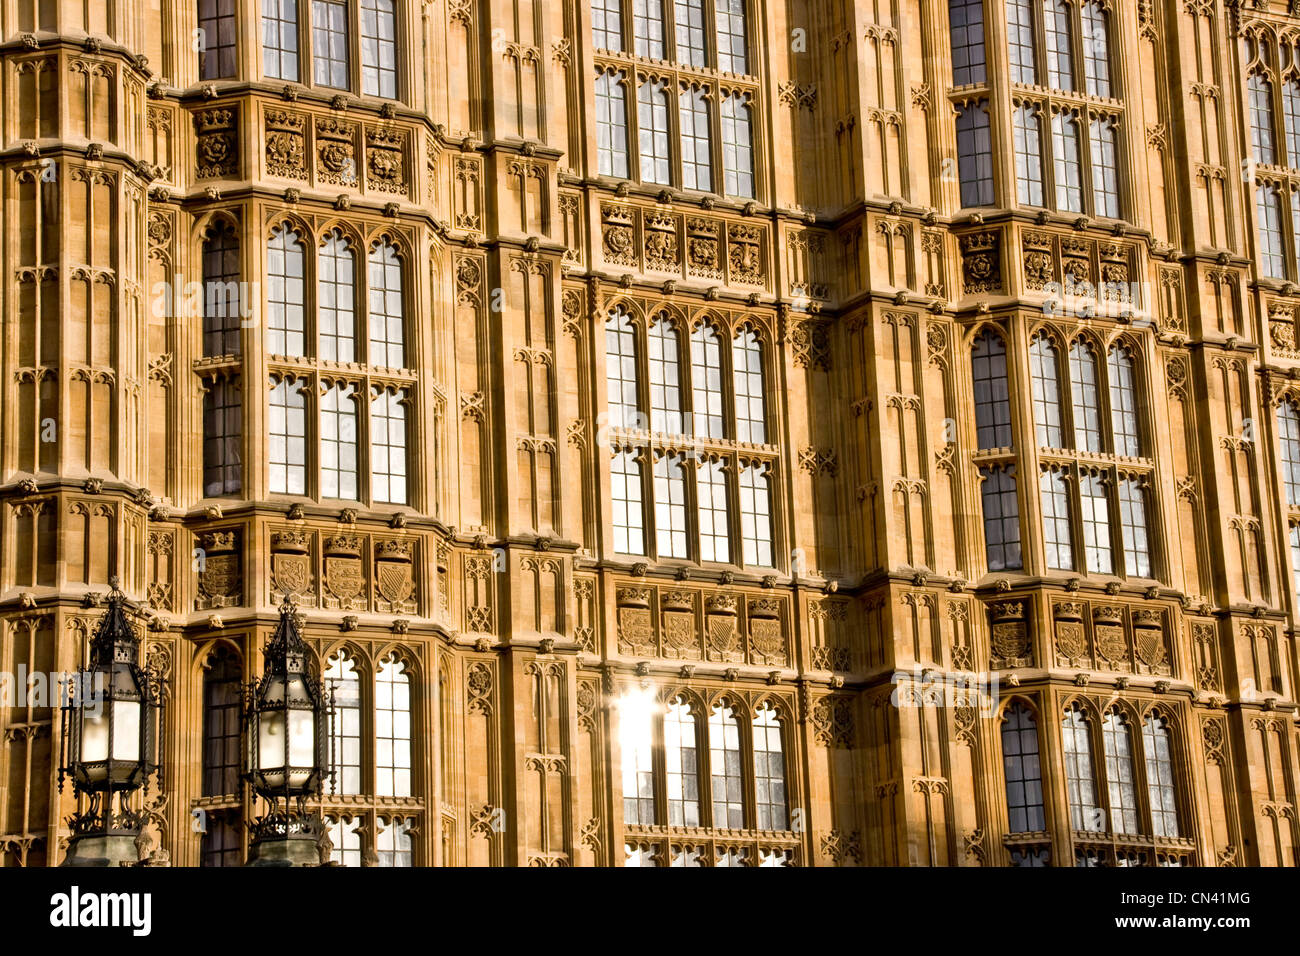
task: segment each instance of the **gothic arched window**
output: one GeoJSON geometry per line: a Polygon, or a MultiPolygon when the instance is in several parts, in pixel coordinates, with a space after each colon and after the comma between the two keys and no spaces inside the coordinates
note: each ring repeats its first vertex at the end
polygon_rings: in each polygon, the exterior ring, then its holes
{"type": "Polygon", "coordinates": [[[671,184],[671,167],[668,93],[663,83],[647,81],[638,86],[638,106],[640,173],[642,182],[665,185],[671,184]]]}
{"type": "Polygon", "coordinates": [[[628,161],[626,88],[616,74],[605,72],[596,77],[595,86],[598,171],[600,175],[622,178],[628,177],[628,161]]]}
{"type": "Polygon", "coordinates": [[[983,481],[981,489],[987,566],[990,571],[1019,569],[1022,565],[1021,544],[1014,464],[980,468],[983,481]]]}
{"type": "Polygon", "coordinates": [[[369,255],[369,365],[390,368],[403,368],[405,364],[404,331],[404,315],[401,261],[394,246],[385,240],[374,246],[369,255]]]}
{"type": "Polygon", "coordinates": [[[1111,710],[1102,721],[1102,731],[1109,798],[1109,830],[1114,833],[1131,835],[1138,833],[1138,806],[1133,761],[1133,744],[1131,731],[1128,723],[1120,713],[1111,710]]]}
{"type": "Polygon", "coordinates": [[[1037,440],[1040,446],[1051,448],[1062,448],[1061,410],[1058,355],[1056,347],[1047,335],[1040,333],[1033,338],[1030,349],[1031,375],[1037,440]]]}
{"type": "Polygon", "coordinates": [[[323,676],[327,687],[331,690],[334,709],[329,730],[330,747],[335,773],[330,789],[331,794],[352,795],[363,793],[362,766],[362,723],[361,684],[353,659],[345,649],[332,656],[323,676]]]}
{"type": "Polygon", "coordinates": [[[743,329],[737,337],[733,345],[734,385],[734,398],[737,430],[736,439],[742,442],[761,444],[766,442],[764,394],[763,350],[758,335],[752,329],[743,329]]]}
{"type": "Polygon", "coordinates": [[[318,251],[318,275],[317,279],[319,356],[325,360],[349,363],[356,361],[355,258],[347,238],[336,230],[328,235],[318,251]]]}
{"type": "Polygon", "coordinates": [[[676,435],[682,433],[681,396],[681,377],[677,334],[669,318],[659,316],[648,329],[648,351],[651,423],[651,431],[676,435]]]}
{"type": "Polygon", "coordinates": [[[697,438],[724,438],[723,376],[721,342],[714,328],[709,323],[701,323],[691,334],[692,389],[694,433],[697,438]]]}
{"type": "Polygon", "coordinates": [[[380,796],[408,797],[412,795],[412,776],[410,684],[404,662],[393,652],[378,664],[375,676],[375,701],[374,705],[376,794],[380,796]]]}
{"type": "Polygon", "coordinates": [[[405,391],[395,392],[385,389],[375,389],[370,405],[370,441],[372,496],[377,503],[407,504],[407,447],[405,391]]]}
{"type": "Polygon", "coordinates": [[[240,725],[242,701],[242,674],[239,658],[223,645],[212,654],[203,678],[203,796],[217,796],[238,793],[240,789],[240,725]]]}
{"type": "Polygon", "coordinates": [[[1143,732],[1147,781],[1152,818],[1152,834],[1157,837],[1176,838],[1180,835],[1174,777],[1171,737],[1167,719],[1151,713],[1144,721],[1143,732]]]}
{"type": "Polygon", "coordinates": [[[1272,85],[1264,75],[1257,73],[1252,73],[1247,80],[1251,141],[1255,162],[1266,165],[1273,165],[1276,161],[1274,133],[1272,114],[1272,85]]]}
{"type": "Polygon", "coordinates": [[[755,772],[757,830],[784,830],[788,828],[786,796],[786,767],[782,739],[782,727],[775,710],[769,706],[758,708],[752,723],[755,772]]]}
{"type": "Polygon", "coordinates": [[[1005,709],[1001,731],[1001,739],[1008,810],[1009,832],[1040,832],[1046,829],[1043,798],[1038,733],[1034,716],[1028,707],[1016,700],[1005,709]]]}
{"type": "Polygon", "coordinates": [[[1116,345],[1110,348],[1108,355],[1108,365],[1113,447],[1115,454],[1130,457],[1138,457],[1141,453],[1134,361],[1131,351],[1126,346],[1116,345]]]}
{"type": "Polygon", "coordinates": [[[635,327],[626,311],[617,308],[605,321],[605,334],[607,397],[609,423],[613,428],[638,428],[639,391],[638,380],[638,362],[635,327]]]}
{"type": "Polygon", "coordinates": [[[679,696],[668,705],[664,718],[664,737],[668,811],[668,825],[673,826],[700,826],[698,750],[696,719],[688,704],[679,696]]]}
{"type": "Polygon", "coordinates": [[[1279,405],[1277,416],[1279,439],[1279,447],[1284,490],[1287,504],[1293,506],[1300,506],[1300,410],[1292,400],[1285,400],[1279,405]]]}
{"type": "Polygon", "coordinates": [[[357,406],[353,387],[348,384],[338,384],[326,390],[320,399],[320,465],[322,497],[354,500],[358,499],[358,437],[357,406]]]}
{"type": "Polygon", "coordinates": [[[232,224],[221,220],[214,228],[203,243],[202,258],[204,296],[203,301],[203,347],[205,356],[238,355],[241,351],[240,333],[243,303],[240,289],[241,273],[239,241],[232,224]]]}
{"type": "Polygon", "coordinates": [[[1098,808],[1095,789],[1095,773],[1093,763],[1089,724],[1082,711],[1076,705],[1065,709],[1062,725],[1062,730],[1068,798],[1071,817],[1071,828],[1076,831],[1093,831],[1098,829],[1095,813],[1098,808]]]}
{"type": "Polygon", "coordinates": [[[639,449],[622,449],[614,448],[610,467],[611,477],[611,506],[614,552],[622,554],[645,555],[642,464],[639,449]]]}
{"type": "Polygon", "coordinates": [[[960,107],[956,122],[956,131],[958,158],[958,171],[961,205],[966,208],[993,205],[995,201],[994,188],[993,155],[987,99],[960,107]]]}
{"type": "Polygon", "coordinates": [[[714,828],[744,828],[743,766],[739,723],[730,705],[724,701],[713,706],[708,722],[713,823],[714,828]]]}
{"type": "Polygon", "coordinates": [[[1070,363],[1075,449],[1101,453],[1102,445],[1097,361],[1094,350],[1081,338],[1072,343],[1070,353],[1070,363]]]}
{"type": "Polygon", "coordinates": [[[275,229],[268,243],[267,262],[268,287],[267,292],[268,315],[266,349],[271,354],[292,357],[305,357],[305,316],[304,249],[297,232],[286,225],[275,229]]]}
{"type": "Polygon", "coordinates": [[[303,495],[307,493],[306,400],[303,380],[282,378],[274,382],[271,386],[267,432],[267,455],[269,471],[269,490],[274,493],[303,495]]]}
{"type": "Polygon", "coordinates": [[[1006,346],[1002,338],[991,331],[986,330],[975,339],[972,350],[972,377],[974,392],[978,448],[982,450],[996,448],[1011,447],[1012,441],[1010,402],[1006,361],[1006,346]]]}
{"type": "Polygon", "coordinates": [[[982,0],[949,0],[948,8],[953,70],[953,86],[959,86],[985,82],[984,18],[982,0]]]}

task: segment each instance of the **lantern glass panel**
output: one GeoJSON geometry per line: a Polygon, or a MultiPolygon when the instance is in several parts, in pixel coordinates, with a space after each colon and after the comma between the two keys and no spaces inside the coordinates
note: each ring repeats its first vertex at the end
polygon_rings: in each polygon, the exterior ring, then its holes
{"type": "Polygon", "coordinates": [[[289,714],[290,745],[289,754],[290,765],[296,767],[311,767],[315,761],[315,713],[310,710],[291,710],[289,714]]]}
{"type": "MultiPolygon", "coordinates": [[[[81,763],[94,763],[107,761],[109,744],[109,719],[101,700],[87,701],[89,706],[85,707],[82,714],[80,759],[81,763]]],[[[104,773],[99,770],[99,777],[104,773]]]]}
{"type": "Polygon", "coordinates": [[[285,755],[284,739],[285,729],[285,714],[281,711],[261,714],[258,720],[258,769],[264,771],[283,768],[285,755]]]}
{"type": "Polygon", "coordinates": [[[140,701],[116,700],[113,704],[113,759],[121,761],[135,761],[140,758],[141,705],[140,701]]]}

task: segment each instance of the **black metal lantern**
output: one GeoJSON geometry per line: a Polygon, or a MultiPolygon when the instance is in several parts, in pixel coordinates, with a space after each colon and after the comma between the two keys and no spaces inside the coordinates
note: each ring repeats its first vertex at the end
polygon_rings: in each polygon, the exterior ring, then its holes
{"type": "MultiPolygon", "coordinates": [[[[328,771],[328,705],[315,658],[302,639],[295,607],[286,599],[280,610],[280,618],[275,632],[264,652],[264,674],[250,686],[245,708],[245,776],[257,794],[270,803],[270,813],[256,822],[252,828],[255,844],[301,839],[318,840],[322,824],[316,815],[306,813],[307,800],[321,794],[323,780],[328,771]]],[[[266,847],[258,856],[267,857],[266,847]]]]}
{"type": "MultiPolygon", "coordinates": [[[[89,808],[68,819],[75,839],[91,837],[98,838],[88,860],[109,862],[100,853],[112,857],[112,837],[134,838],[144,823],[144,815],[129,809],[126,797],[143,786],[147,792],[149,778],[160,770],[158,751],[162,713],[162,692],[140,663],[140,640],[127,618],[127,600],[114,576],[104,614],[90,643],[89,666],[78,673],[66,686],[63,697],[59,781],[60,792],[65,778],[71,778],[75,792],[90,796],[89,808]],[[113,807],[115,793],[120,803],[116,813],[113,807]]],[[[70,845],[68,863],[78,863],[78,855],[70,845]]]]}

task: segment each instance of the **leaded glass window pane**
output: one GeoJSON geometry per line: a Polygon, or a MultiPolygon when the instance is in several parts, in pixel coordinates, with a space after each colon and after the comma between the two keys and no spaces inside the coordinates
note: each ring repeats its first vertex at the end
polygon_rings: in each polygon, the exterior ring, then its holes
{"type": "Polygon", "coordinates": [[[1117,160],[1116,128],[1112,122],[1100,120],[1093,121],[1090,127],[1090,144],[1092,168],[1094,212],[1099,217],[1120,218],[1119,183],[1117,160]]]}
{"type": "Polygon", "coordinates": [[[1083,340],[1075,340],[1070,351],[1070,368],[1075,449],[1092,452],[1102,452],[1102,439],[1099,400],[1098,371],[1095,353],[1083,340]]]}
{"type": "Polygon", "coordinates": [[[1038,84],[1035,54],[1035,36],[1031,0],[1008,0],[1006,11],[1008,20],[1008,45],[1012,82],[1033,85],[1038,84]]]}
{"type": "Polygon", "coordinates": [[[377,863],[381,867],[413,867],[413,842],[410,832],[414,822],[411,818],[399,818],[391,820],[379,818],[376,836],[377,863]]]}
{"type": "Polygon", "coordinates": [[[655,824],[655,788],[653,764],[653,712],[648,706],[624,706],[619,708],[619,740],[622,753],[622,787],[625,824],[651,826],[655,824]]]}
{"type": "Polygon", "coordinates": [[[746,43],[746,33],[745,0],[715,0],[715,18],[717,33],[718,70],[725,73],[748,74],[746,43]]]}
{"type": "Polygon", "coordinates": [[[394,0],[360,0],[362,77],[364,94],[384,98],[397,98],[396,45],[396,22],[394,0]]]}
{"type": "Polygon", "coordinates": [[[614,428],[638,428],[638,366],[635,330],[630,317],[624,310],[618,309],[611,313],[605,324],[607,400],[609,423],[614,428]]]}
{"type": "Polygon", "coordinates": [[[313,79],[315,84],[341,89],[349,87],[348,12],[347,3],[342,0],[312,0],[312,31],[313,79]]]}
{"type": "Polygon", "coordinates": [[[1016,109],[1013,115],[1013,130],[1016,160],[1017,186],[1017,201],[1022,205],[1043,207],[1043,182],[1042,153],[1039,118],[1036,110],[1027,104],[1016,109]]]}
{"type": "Polygon", "coordinates": [[[332,694],[333,710],[329,723],[329,744],[335,773],[328,787],[331,794],[353,795],[362,793],[361,684],[354,662],[348,651],[342,650],[331,657],[323,676],[328,691],[332,694]]]}
{"type": "Polygon", "coordinates": [[[788,826],[786,796],[785,765],[780,722],[771,706],[758,709],[752,724],[755,770],[757,830],[785,830],[788,826]]]}
{"type": "Polygon", "coordinates": [[[1062,726],[1067,787],[1072,829],[1076,831],[1098,830],[1095,812],[1098,808],[1095,790],[1095,780],[1088,723],[1083,714],[1076,706],[1065,711],[1062,726]]]}
{"type": "Polygon", "coordinates": [[[961,107],[956,123],[958,162],[961,202],[963,207],[974,207],[992,205],[995,201],[990,127],[986,101],[961,107]]]}
{"type": "Polygon", "coordinates": [[[621,0],[590,0],[593,31],[593,44],[596,49],[617,52],[622,51],[622,28],[621,19],[622,15],[621,0]]]}
{"type": "Polygon", "coordinates": [[[328,236],[318,251],[317,301],[319,352],[322,359],[350,364],[356,360],[355,347],[356,326],[355,313],[355,258],[347,239],[336,231],[328,236]]]}
{"type": "Polygon", "coordinates": [[[1277,189],[1266,184],[1260,184],[1256,190],[1256,207],[1259,244],[1258,261],[1261,273],[1265,276],[1273,278],[1285,278],[1284,248],[1281,196],[1277,189]]]}
{"type": "Polygon", "coordinates": [[[680,697],[669,703],[664,719],[665,760],[667,779],[668,809],[668,823],[672,826],[700,826],[700,815],[696,720],[688,705],[680,697]]]}
{"type": "Polygon", "coordinates": [[[766,443],[764,400],[764,380],[762,346],[756,333],[745,328],[733,342],[734,400],[736,419],[736,439],[742,442],[757,444],[766,443]]]}
{"type": "Polygon", "coordinates": [[[990,331],[985,331],[975,340],[972,351],[972,373],[977,429],[977,444],[979,449],[1005,448],[1012,446],[1011,416],[1006,364],[1006,348],[1002,338],[990,331]]]}
{"type": "Polygon", "coordinates": [[[411,724],[410,684],[405,664],[394,652],[378,664],[375,679],[375,711],[376,792],[379,796],[398,797],[412,796],[411,724]]]}
{"type": "Polygon", "coordinates": [[[738,93],[722,99],[721,117],[724,178],[724,190],[727,195],[742,198],[753,198],[754,194],[751,113],[746,97],[738,93]]]}
{"type": "Polygon", "coordinates": [[[650,326],[647,337],[651,415],[651,431],[676,435],[682,434],[680,371],[677,333],[668,318],[661,316],[650,326]]]}
{"type": "Polygon", "coordinates": [[[1255,162],[1267,165],[1275,165],[1276,159],[1272,114],[1271,83],[1261,74],[1252,74],[1248,79],[1247,85],[1252,148],[1255,162]]]}
{"type": "Polygon", "coordinates": [[[1020,533],[1014,471],[1014,465],[980,468],[983,480],[981,489],[987,564],[989,571],[1019,569],[1022,565],[1020,533]]]}
{"type": "Polygon", "coordinates": [[[701,561],[730,562],[727,481],[723,463],[717,460],[701,461],[697,468],[697,494],[699,510],[698,517],[701,561]]]}
{"type": "Polygon", "coordinates": [[[709,720],[710,763],[713,821],[714,828],[740,829],[744,827],[743,772],[739,724],[731,707],[724,702],[713,706],[709,720]]]}
{"type": "Polygon", "coordinates": [[[749,566],[772,567],[773,563],[769,481],[761,465],[751,464],[741,468],[739,475],[741,522],[744,563],[749,566]]]}
{"type": "Polygon", "coordinates": [[[242,676],[239,659],[227,648],[223,647],[214,652],[203,675],[203,796],[218,796],[240,793],[241,752],[242,676]]]}
{"type": "Polygon", "coordinates": [[[304,250],[297,233],[286,226],[275,230],[268,244],[267,261],[267,301],[269,313],[267,324],[267,350],[270,354],[292,357],[305,357],[305,315],[304,250]]]}
{"type": "Polygon", "coordinates": [[[1040,476],[1040,489],[1046,561],[1049,568],[1057,570],[1073,570],[1072,539],[1069,502],[1068,477],[1062,470],[1053,468],[1042,472],[1040,476]]]}
{"type": "Polygon", "coordinates": [[[1056,206],[1059,211],[1083,212],[1081,163],[1078,124],[1073,117],[1065,113],[1056,113],[1052,118],[1053,152],[1056,193],[1056,206]]]}
{"type": "Polygon", "coordinates": [[[664,455],[655,462],[654,470],[656,546],[658,557],[687,558],[687,517],[685,499],[685,482],[681,457],[677,455],[664,455]]]}
{"type": "Polygon", "coordinates": [[[211,497],[240,493],[241,487],[242,400],[238,380],[219,380],[211,383],[204,397],[204,450],[203,457],[204,479],[204,495],[211,497]]]}
{"type": "Polygon", "coordinates": [[[1083,473],[1079,477],[1080,495],[1080,505],[1086,565],[1086,570],[1091,573],[1111,574],[1114,570],[1111,547],[1110,532],[1109,500],[1105,479],[1098,473],[1083,473]]]}
{"type": "Polygon", "coordinates": [[[617,76],[609,73],[602,73],[595,82],[598,171],[600,175],[622,178],[628,178],[628,149],[627,134],[626,89],[617,76]]]}
{"type": "Polygon", "coordinates": [[[1126,575],[1147,578],[1152,577],[1150,549],[1148,537],[1145,494],[1139,482],[1134,479],[1124,479],[1119,484],[1119,502],[1125,561],[1126,575]]]}
{"type": "Polygon", "coordinates": [[[263,0],[262,15],[263,72],[267,78],[297,82],[299,78],[297,21],[298,17],[298,0],[263,0]]]}
{"type": "Polygon", "coordinates": [[[199,0],[198,11],[198,26],[201,31],[202,45],[200,52],[200,78],[206,80],[234,77],[236,70],[237,35],[234,0],[199,0]]]}
{"type": "Polygon", "coordinates": [[[1110,809],[1110,830],[1115,833],[1133,835],[1138,833],[1138,819],[1137,800],[1132,751],[1132,736],[1127,722],[1117,713],[1112,711],[1103,719],[1102,728],[1110,809]]]}
{"type": "Polygon", "coordinates": [[[274,493],[301,495],[306,494],[306,399],[302,381],[283,378],[272,384],[269,406],[267,448],[269,490],[274,493]]]}
{"type": "Polygon", "coordinates": [[[662,83],[654,83],[647,81],[638,88],[638,127],[641,181],[649,183],[668,185],[671,181],[669,143],[668,93],[662,83]]]}
{"type": "Polygon", "coordinates": [[[1059,367],[1056,347],[1046,335],[1038,334],[1031,343],[1030,360],[1037,442],[1043,447],[1062,448],[1061,410],[1059,378],[1059,367]]]}
{"type": "Polygon", "coordinates": [[[1111,408],[1112,436],[1115,454],[1136,458],[1141,452],[1137,406],[1137,395],[1133,356],[1128,348],[1116,345],[1110,349],[1108,356],[1109,390],[1111,408]]]}
{"type": "Polygon", "coordinates": [[[372,496],[377,503],[407,504],[407,449],[405,393],[376,389],[370,405],[372,496]]]}
{"type": "Polygon", "coordinates": [[[1143,737],[1149,797],[1152,815],[1152,832],[1155,837],[1176,838],[1180,837],[1170,732],[1167,719],[1153,714],[1147,717],[1143,725],[1143,737]]]}
{"type": "Polygon", "coordinates": [[[687,66],[702,67],[707,66],[704,12],[703,0],[676,0],[674,8],[676,36],[676,59],[687,66]]]}
{"type": "Polygon", "coordinates": [[[706,191],[712,190],[709,104],[704,90],[697,88],[688,88],[680,91],[679,103],[680,142],[682,170],[682,184],[684,188],[706,191]]]}
{"type": "Polygon", "coordinates": [[[404,316],[401,262],[394,247],[386,241],[376,245],[369,254],[369,365],[398,369],[405,367],[404,342],[404,316]]]}
{"type": "Polygon", "coordinates": [[[1294,403],[1285,399],[1278,408],[1277,419],[1279,438],[1279,448],[1284,489],[1287,505],[1300,506],[1300,411],[1294,403]]]}
{"type": "Polygon", "coordinates": [[[1046,42],[1048,85],[1055,90],[1072,91],[1074,87],[1072,40],[1072,29],[1070,7],[1066,0],[1044,0],[1043,8],[1046,42]]]}
{"type": "Polygon", "coordinates": [[[663,0],[633,0],[634,7],[633,22],[634,48],[636,55],[660,60],[664,59],[664,27],[663,0]]]}
{"type": "Polygon", "coordinates": [[[954,86],[986,82],[985,64],[983,6],[981,0],[949,0],[949,20],[954,86]]]}
{"type": "Polygon", "coordinates": [[[223,222],[204,242],[202,252],[204,297],[203,302],[203,339],[205,356],[238,355],[242,351],[240,334],[242,313],[241,290],[241,273],[239,242],[233,228],[223,222]]]}
{"type": "Polygon", "coordinates": [[[691,334],[691,351],[694,434],[701,438],[724,438],[723,379],[721,341],[713,327],[707,324],[701,324],[691,334]]]}
{"type": "Polygon", "coordinates": [[[644,535],[644,515],[641,467],[638,450],[621,450],[615,449],[611,461],[611,508],[614,539],[614,552],[624,554],[645,554],[644,535]]]}
{"type": "Polygon", "coordinates": [[[1032,712],[1020,702],[1014,702],[1006,709],[1001,730],[1001,739],[1009,820],[1009,831],[1013,833],[1045,831],[1045,823],[1037,726],[1032,712]]]}
{"type": "Polygon", "coordinates": [[[1090,96],[1108,97],[1112,96],[1109,66],[1108,16],[1098,0],[1090,0],[1081,6],[1081,19],[1083,34],[1083,56],[1086,90],[1090,96]]]}

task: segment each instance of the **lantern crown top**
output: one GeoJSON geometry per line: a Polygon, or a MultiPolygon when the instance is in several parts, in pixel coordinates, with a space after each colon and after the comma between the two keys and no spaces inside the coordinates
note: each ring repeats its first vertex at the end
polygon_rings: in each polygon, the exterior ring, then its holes
{"type": "Polygon", "coordinates": [[[120,578],[115,576],[110,580],[111,588],[107,600],[107,608],[100,620],[91,641],[91,654],[92,664],[111,664],[118,660],[134,663],[134,653],[138,646],[138,636],[125,615],[128,603],[125,593],[120,589],[120,578]]]}
{"type": "Polygon", "coordinates": [[[271,640],[266,647],[264,656],[266,674],[304,673],[309,658],[308,649],[301,635],[301,623],[300,616],[294,603],[287,596],[280,606],[280,618],[271,640]]]}

